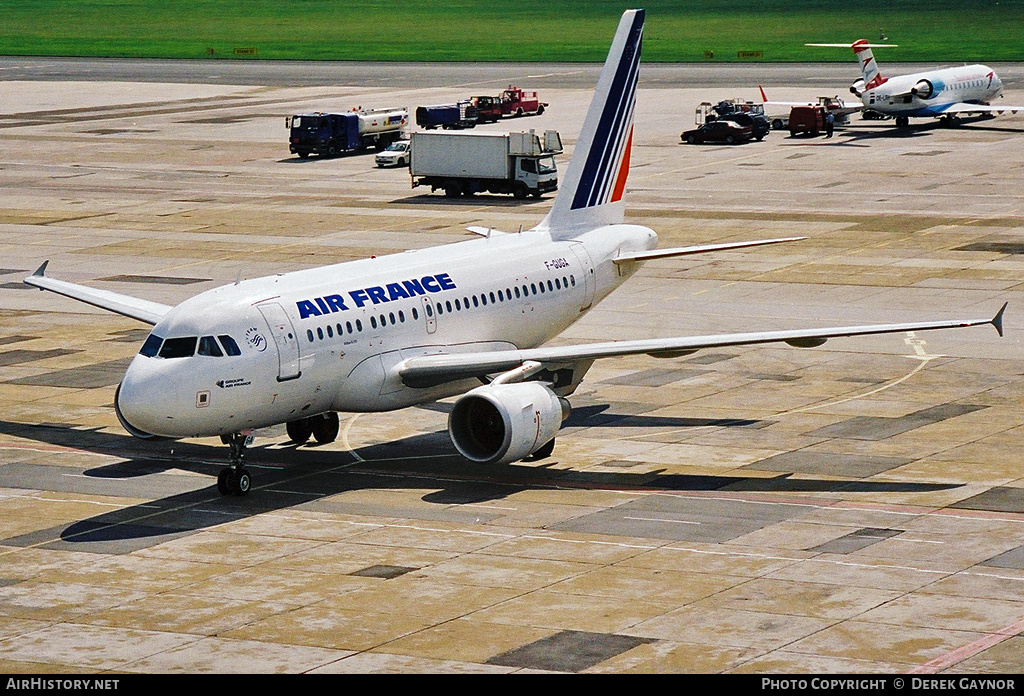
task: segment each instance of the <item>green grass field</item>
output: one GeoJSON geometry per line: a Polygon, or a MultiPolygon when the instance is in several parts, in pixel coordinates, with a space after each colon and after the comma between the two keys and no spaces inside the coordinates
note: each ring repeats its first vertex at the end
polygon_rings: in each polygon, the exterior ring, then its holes
{"type": "MultiPolygon", "coordinates": [[[[602,61],[625,3],[606,0],[450,0],[444,3],[421,0],[1,0],[0,5],[0,55],[423,61],[602,61]]],[[[800,61],[852,61],[850,51],[804,47],[806,42],[849,42],[862,37],[876,42],[883,31],[898,48],[883,49],[886,62],[1024,61],[1024,0],[847,0],[843,2],[796,0],[656,0],[638,4],[648,9],[643,60],[650,62],[800,61]]]]}

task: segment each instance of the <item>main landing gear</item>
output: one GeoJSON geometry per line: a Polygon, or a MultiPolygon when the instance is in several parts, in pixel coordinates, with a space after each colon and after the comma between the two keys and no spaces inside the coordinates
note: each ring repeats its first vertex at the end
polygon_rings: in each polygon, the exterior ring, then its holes
{"type": "Polygon", "coordinates": [[[335,441],[339,433],[340,427],[340,422],[338,414],[334,412],[330,412],[286,423],[286,428],[289,438],[298,446],[308,441],[311,436],[320,444],[325,444],[335,441]]]}
{"type": "Polygon", "coordinates": [[[229,495],[244,496],[250,491],[252,484],[251,474],[244,467],[245,448],[252,442],[252,435],[248,433],[235,433],[230,435],[221,436],[221,441],[230,446],[230,465],[221,470],[218,476],[218,491],[223,495],[229,495]]]}

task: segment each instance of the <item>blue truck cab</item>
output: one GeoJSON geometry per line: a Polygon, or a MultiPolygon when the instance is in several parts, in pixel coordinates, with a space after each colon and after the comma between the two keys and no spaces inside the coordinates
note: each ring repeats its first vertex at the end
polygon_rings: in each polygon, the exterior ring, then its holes
{"type": "Polygon", "coordinates": [[[402,130],[407,123],[407,111],[399,109],[381,109],[376,110],[341,113],[327,113],[319,112],[295,115],[285,120],[290,131],[289,144],[290,152],[306,159],[311,154],[317,154],[323,157],[331,157],[372,147],[381,150],[402,137],[402,130]]]}

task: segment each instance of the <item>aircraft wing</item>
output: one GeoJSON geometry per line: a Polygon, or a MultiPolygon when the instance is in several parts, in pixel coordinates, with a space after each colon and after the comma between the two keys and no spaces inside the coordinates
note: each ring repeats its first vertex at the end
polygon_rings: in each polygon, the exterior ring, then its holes
{"type": "MultiPolygon", "coordinates": [[[[823,105],[819,102],[813,101],[777,101],[768,99],[763,87],[759,85],[759,89],[762,100],[762,104],[766,107],[771,106],[783,106],[787,107],[800,106],[818,106],[823,105]]],[[[865,108],[863,103],[848,104],[838,108],[828,109],[836,116],[847,115],[861,111],[865,108]]]]}
{"type": "Polygon", "coordinates": [[[170,306],[108,291],[96,289],[44,276],[47,260],[30,276],[22,280],[26,284],[63,295],[94,306],[153,325],[157,323],[171,308],[170,306]]]}
{"type": "Polygon", "coordinates": [[[966,114],[970,113],[979,114],[996,114],[1001,115],[1005,113],[1014,114],[1018,112],[1024,111],[1024,106],[1012,106],[973,104],[964,102],[958,102],[942,108],[943,114],[966,114]]]}
{"type": "Polygon", "coordinates": [[[657,357],[674,357],[707,348],[784,342],[795,347],[813,347],[821,345],[831,338],[902,332],[958,328],[990,324],[1003,336],[1002,317],[1006,307],[1005,303],[993,319],[974,319],[835,327],[818,329],[787,330],[593,343],[581,345],[424,356],[409,358],[399,364],[398,371],[403,383],[410,387],[423,388],[458,380],[489,375],[508,371],[530,362],[553,366],[627,355],[648,354],[657,357]]]}

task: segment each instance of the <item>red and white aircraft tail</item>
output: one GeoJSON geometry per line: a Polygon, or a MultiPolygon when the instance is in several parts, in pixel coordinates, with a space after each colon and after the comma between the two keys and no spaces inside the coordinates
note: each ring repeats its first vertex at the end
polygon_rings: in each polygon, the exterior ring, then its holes
{"type": "Polygon", "coordinates": [[[861,68],[862,76],[862,82],[855,83],[854,87],[858,93],[877,87],[886,82],[888,78],[882,76],[873,55],[872,48],[879,47],[896,47],[896,44],[872,44],[864,39],[859,39],[851,44],[839,43],[810,43],[806,46],[852,48],[861,68]]]}

